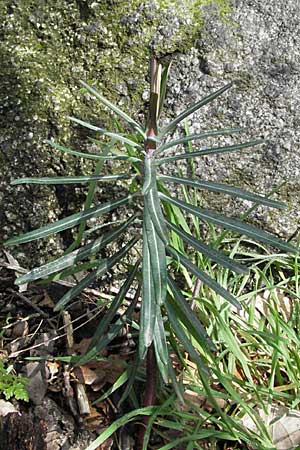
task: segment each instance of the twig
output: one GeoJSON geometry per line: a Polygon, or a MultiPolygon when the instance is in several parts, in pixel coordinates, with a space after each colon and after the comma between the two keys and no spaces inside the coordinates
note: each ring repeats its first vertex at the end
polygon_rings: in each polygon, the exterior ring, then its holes
{"type": "MultiPolygon", "coordinates": [[[[16,352],[11,353],[9,356],[9,358],[14,358],[25,352],[27,352],[30,350],[40,347],[44,343],[39,343],[25,349],[20,350],[16,352]]],[[[74,328],[74,331],[76,331],[88,323],[95,319],[96,316],[100,314],[101,311],[99,311],[93,316],[89,318],[87,318],[89,319],[78,326],[79,327],[74,328]]],[[[50,340],[51,342],[62,338],[66,336],[66,333],[64,333],[60,335],[55,337],[50,340]]],[[[73,321],[74,323],[77,319],[78,320],[86,315],[86,312],[85,314],[79,317],[73,321]]],[[[56,331],[60,331],[62,329],[64,329],[64,326],[60,328],[56,331]]]]}
{"type": "MultiPolygon", "coordinates": [[[[89,415],[91,411],[88,398],[85,389],[85,385],[79,381],[75,381],[75,389],[77,401],[77,405],[79,410],[80,415],[89,415]]],[[[73,327],[71,317],[67,311],[63,311],[63,319],[65,327],[66,332],[67,350],[68,355],[72,356],[73,352],[74,339],[73,334],[73,327]]],[[[70,370],[70,364],[65,364],[64,376],[65,382],[67,399],[71,410],[74,415],[75,411],[75,417],[79,416],[78,415],[72,387],[70,383],[70,378],[69,374],[70,370]]]]}
{"type": "Polygon", "coordinates": [[[53,321],[49,316],[48,314],[44,312],[41,308],[34,304],[31,300],[21,293],[17,292],[10,288],[7,291],[18,297],[21,300],[29,306],[34,310],[40,315],[45,318],[51,327],[51,328],[55,330],[57,328],[56,327],[53,322],[53,321]]]}
{"type": "Polygon", "coordinates": [[[196,298],[198,297],[201,285],[201,280],[199,279],[197,279],[194,286],[193,291],[193,299],[191,303],[191,309],[194,310],[196,306],[196,298]]]}

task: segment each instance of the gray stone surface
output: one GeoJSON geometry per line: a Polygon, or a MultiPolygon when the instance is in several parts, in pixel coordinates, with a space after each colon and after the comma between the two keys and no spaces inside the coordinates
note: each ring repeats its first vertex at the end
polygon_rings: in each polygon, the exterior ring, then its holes
{"type": "MultiPolygon", "coordinates": [[[[112,124],[110,115],[89,95],[80,89],[79,80],[83,79],[97,86],[103,94],[126,110],[133,111],[143,119],[144,105],[142,94],[147,84],[146,77],[148,72],[149,54],[153,49],[159,54],[166,52],[172,54],[190,47],[198,32],[198,10],[191,1],[179,0],[175,3],[169,0],[146,1],[142,0],[121,1],[107,0],[73,0],[38,2],[34,0],[1,0],[0,5],[0,165],[1,169],[0,186],[0,241],[21,232],[33,229],[78,210],[83,201],[82,189],[71,186],[67,187],[9,186],[12,180],[21,176],[74,175],[91,173],[92,164],[55,151],[44,142],[52,137],[62,144],[85,151],[90,145],[86,130],[71,124],[66,116],[71,115],[92,121],[100,126],[112,124]]],[[[20,263],[34,265],[42,262],[71,242],[72,234],[68,231],[58,236],[21,246],[13,250],[20,263]]],[[[108,193],[99,188],[99,201],[105,201],[108,193]]]]}
{"type": "MultiPolygon", "coordinates": [[[[265,2],[261,0],[240,0],[234,2],[227,23],[214,19],[210,9],[206,8],[206,21],[196,45],[185,55],[177,56],[173,69],[168,98],[168,105],[176,112],[182,110],[183,106],[196,101],[230,81],[235,81],[235,86],[222,97],[196,113],[189,122],[192,133],[211,128],[238,126],[245,128],[246,132],[238,138],[239,141],[261,136],[267,141],[264,145],[235,153],[207,157],[197,160],[197,174],[203,178],[236,184],[247,189],[266,194],[274,188],[286,183],[274,197],[286,202],[290,209],[284,212],[260,207],[251,217],[253,221],[261,224],[267,229],[289,238],[300,226],[300,202],[300,135],[299,131],[300,117],[299,103],[300,97],[300,23],[299,2],[293,0],[265,2]]],[[[206,202],[230,213],[239,214],[249,206],[246,201],[224,201],[224,196],[209,195],[206,202]]],[[[230,143],[233,139],[227,138],[213,141],[215,142],[230,143]]]]}
{"type": "MultiPolygon", "coordinates": [[[[2,68],[0,79],[0,94],[3,99],[0,108],[0,158],[1,168],[0,191],[0,239],[37,227],[78,210],[83,198],[81,189],[25,186],[13,187],[8,183],[18,176],[42,175],[89,174],[93,165],[58,154],[45,145],[45,139],[50,137],[78,149],[86,148],[88,144],[86,133],[70,125],[65,116],[70,114],[83,118],[88,118],[101,125],[110,121],[109,116],[95,104],[89,95],[80,92],[77,81],[81,78],[96,84],[111,99],[142,118],[147,91],[147,63],[150,49],[154,49],[162,58],[172,58],[174,62],[169,85],[166,116],[171,117],[188,105],[230,81],[236,81],[233,89],[190,119],[191,132],[213,128],[239,126],[245,127],[246,131],[238,140],[259,137],[266,138],[266,145],[238,153],[205,158],[197,161],[197,174],[206,179],[228,182],[257,192],[266,193],[283,182],[288,182],[275,197],[288,202],[289,210],[283,213],[261,207],[252,216],[252,220],[287,238],[296,231],[300,221],[299,212],[300,195],[299,186],[300,157],[299,140],[299,1],[236,0],[231,3],[231,13],[224,15],[214,6],[194,6],[200,2],[184,1],[132,1],[130,9],[127,2],[101,1],[47,2],[38,4],[34,0],[3,1],[0,6],[1,23],[0,30],[0,60],[2,68]]],[[[26,245],[14,251],[23,264],[33,265],[48,258],[49,254],[58,253],[62,243],[58,236],[48,240],[26,245]]],[[[204,196],[207,203],[236,216],[250,205],[214,194],[204,196]]],[[[227,11],[227,4],[225,0],[217,0],[223,14],[227,11]]],[[[108,194],[100,188],[99,200],[104,202],[108,194]]],[[[229,143],[236,139],[214,139],[214,143],[229,143]]],[[[62,235],[65,245],[72,237],[66,233],[62,235]]]]}

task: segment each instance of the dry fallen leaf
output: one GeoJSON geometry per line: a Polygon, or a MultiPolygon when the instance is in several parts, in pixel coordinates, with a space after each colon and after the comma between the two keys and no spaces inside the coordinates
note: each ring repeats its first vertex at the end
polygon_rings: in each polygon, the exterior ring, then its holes
{"type": "Polygon", "coordinates": [[[1,416],[3,417],[11,413],[18,413],[20,414],[13,404],[11,402],[0,399],[0,418],[1,416]]]}
{"type": "MultiPolygon", "coordinates": [[[[187,388],[183,394],[183,399],[188,402],[190,402],[194,405],[198,407],[202,408],[206,410],[210,410],[214,408],[214,407],[209,400],[207,396],[201,395],[187,388]]],[[[214,398],[219,407],[223,409],[226,405],[226,400],[218,397],[214,398]]],[[[179,401],[177,407],[184,411],[188,411],[189,409],[188,403],[184,405],[180,402],[179,401]]]]}
{"type": "Polygon", "coordinates": [[[29,328],[28,321],[23,319],[21,319],[17,321],[17,322],[13,327],[11,336],[14,340],[15,339],[27,336],[29,332],[29,328]]]}
{"type": "MultiPolygon", "coordinates": [[[[284,290],[275,288],[272,292],[268,289],[257,295],[255,299],[255,309],[254,314],[257,319],[270,315],[269,303],[273,305],[274,299],[276,299],[277,310],[284,320],[287,322],[290,320],[293,309],[293,300],[287,296],[284,290]]],[[[247,313],[243,308],[239,313],[243,318],[247,319],[247,313]]]]}
{"type": "Polygon", "coordinates": [[[98,431],[98,430],[102,423],[102,415],[95,407],[91,406],[90,409],[90,413],[86,418],[85,416],[84,421],[88,429],[94,431],[98,431]]]}
{"type": "Polygon", "coordinates": [[[61,363],[60,363],[56,361],[46,361],[46,372],[48,385],[48,389],[52,391],[53,392],[58,392],[62,390],[62,387],[60,382],[61,380],[61,376],[60,378],[62,368],[61,363]]]}
{"type": "MultiPolygon", "coordinates": [[[[256,411],[259,415],[267,427],[274,446],[275,446],[277,450],[289,450],[296,449],[300,444],[300,411],[290,409],[283,406],[273,404],[269,409],[269,413],[267,415],[261,408],[257,408],[256,411]]],[[[250,430],[257,431],[256,426],[250,416],[247,413],[242,420],[243,425],[250,430]]]]}
{"type": "Polygon", "coordinates": [[[74,374],[78,381],[83,384],[90,385],[94,383],[98,378],[97,374],[95,372],[85,365],[83,366],[75,367],[74,370],[74,374]]]}
{"type": "Polygon", "coordinates": [[[43,292],[43,297],[41,301],[39,301],[39,306],[44,306],[48,307],[52,309],[55,307],[55,304],[52,299],[46,291],[43,292]]]}
{"type": "Polygon", "coordinates": [[[91,343],[92,339],[90,338],[84,338],[78,343],[74,343],[73,347],[72,348],[72,353],[76,353],[77,354],[82,355],[86,354],[89,347],[91,343]]]}

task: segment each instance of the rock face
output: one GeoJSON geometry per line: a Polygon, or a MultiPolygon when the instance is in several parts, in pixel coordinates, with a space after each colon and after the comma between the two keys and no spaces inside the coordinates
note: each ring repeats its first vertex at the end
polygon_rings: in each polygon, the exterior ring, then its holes
{"type": "MultiPolygon", "coordinates": [[[[111,117],[88,95],[80,89],[78,80],[83,79],[96,86],[110,99],[142,119],[147,91],[148,54],[154,50],[162,59],[171,57],[174,61],[167,99],[167,115],[172,116],[192,102],[232,80],[236,81],[234,89],[214,104],[194,115],[190,122],[191,131],[239,125],[246,128],[245,138],[263,136],[267,142],[264,146],[236,154],[206,158],[197,162],[196,173],[205,178],[232,183],[264,194],[285,181],[277,196],[289,204],[290,210],[284,214],[258,208],[252,219],[287,237],[295,232],[299,223],[299,184],[300,156],[298,127],[299,123],[299,14],[295,0],[271,2],[244,0],[232,2],[230,12],[226,0],[204,1],[151,1],[131,0],[129,9],[128,2],[110,0],[92,1],[74,0],[59,2],[37,2],[33,0],[2,0],[0,7],[0,60],[1,64],[0,93],[3,100],[0,106],[0,153],[1,175],[0,197],[2,205],[0,216],[1,240],[18,233],[32,229],[76,211],[84,198],[82,189],[58,187],[10,186],[10,180],[22,176],[75,175],[92,173],[93,164],[55,151],[45,144],[45,139],[52,138],[77,150],[90,146],[85,130],[70,125],[67,115],[88,119],[99,125],[112,124],[111,117]]],[[[71,235],[64,232],[61,243],[57,237],[18,248],[15,253],[31,265],[43,261],[46,254],[58,252],[62,244],[70,243],[71,235]]],[[[205,197],[206,202],[235,214],[245,209],[245,203],[234,202],[214,195],[205,197]]],[[[98,197],[102,201],[108,195],[101,189],[98,197]]],[[[218,144],[230,141],[219,139],[218,144]]]]}
{"type": "MultiPolygon", "coordinates": [[[[232,9],[225,23],[214,19],[210,8],[204,8],[206,21],[194,49],[189,50],[188,55],[178,56],[172,77],[168,100],[171,107],[177,111],[182,110],[182,105],[195,101],[229,81],[235,81],[234,88],[207,108],[194,115],[190,122],[192,132],[223,126],[242,126],[247,132],[238,137],[239,141],[254,137],[262,137],[267,141],[263,146],[235,153],[198,160],[196,173],[203,178],[227,182],[264,194],[286,182],[274,197],[286,202],[290,208],[285,212],[261,208],[251,215],[253,221],[272,231],[288,237],[297,231],[300,223],[299,205],[300,201],[300,136],[299,132],[300,114],[299,110],[300,102],[300,23],[297,3],[292,0],[271,2],[264,2],[260,0],[238,0],[232,3],[232,9]]],[[[230,213],[236,214],[245,210],[248,204],[230,200],[224,206],[224,197],[218,199],[215,195],[206,198],[209,203],[230,213]]],[[[229,143],[233,140],[225,139],[219,142],[229,143]]]]}

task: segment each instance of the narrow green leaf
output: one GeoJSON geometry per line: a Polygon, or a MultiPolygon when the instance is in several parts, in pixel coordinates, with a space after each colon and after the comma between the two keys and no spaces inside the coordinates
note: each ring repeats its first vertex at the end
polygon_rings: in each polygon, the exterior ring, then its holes
{"type": "Polygon", "coordinates": [[[97,341],[93,347],[84,355],[79,359],[78,364],[84,365],[90,361],[94,360],[108,345],[119,333],[120,331],[126,324],[131,322],[134,311],[136,307],[137,298],[135,298],[135,301],[133,301],[122,316],[118,318],[116,322],[110,325],[109,329],[101,339],[97,341]]]}
{"type": "Polygon", "coordinates": [[[154,333],[154,347],[157,358],[158,366],[163,379],[166,384],[168,383],[168,366],[169,356],[167,344],[166,339],[166,335],[160,307],[161,306],[157,305],[156,319],[154,333]]]}
{"type": "Polygon", "coordinates": [[[149,157],[146,154],[144,164],[144,181],[143,185],[142,192],[145,196],[149,191],[150,189],[154,187],[156,183],[155,172],[155,167],[153,163],[153,159],[149,157]]]}
{"type": "Polygon", "coordinates": [[[203,106],[209,103],[221,95],[230,88],[232,87],[232,83],[228,84],[217,91],[200,100],[200,101],[187,108],[186,110],[181,113],[172,121],[165,127],[160,131],[159,136],[160,137],[164,137],[167,133],[172,132],[177,125],[179,123],[187,117],[199,109],[203,106]]]}
{"type": "MultiPolygon", "coordinates": [[[[133,363],[128,368],[128,382],[124,391],[123,392],[121,397],[118,402],[117,407],[119,408],[120,406],[130,394],[134,385],[134,383],[138,374],[138,372],[142,365],[140,359],[139,354],[140,353],[136,352],[133,363]]],[[[135,295],[132,303],[136,306],[138,299],[139,301],[141,290],[141,284],[139,283],[135,293],[135,295]]]]}
{"type": "Polygon", "coordinates": [[[112,103],[107,99],[100,94],[93,88],[83,81],[80,81],[80,83],[106,106],[111,110],[122,118],[130,125],[140,133],[143,137],[144,138],[146,138],[145,134],[141,125],[124,112],[118,107],[112,103]]]}
{"type": "Polygon", "coordinates": [[[202,208],[195,207],[176,198],[168,196],[162,193],[159,193],[160,198],[175,205],[184,210],[206,221],[211,222],[223,228],[227,228],[233,231],[250,236],[256,240],[281,249],[287,252],[298,253],[298,249],[289,243],[282,240],[271,234],[253,226],[235,219],[228,218],[218,213],[202,208]]]}
{"type": "Polygon", "coordinates": [[[140,261],[137,261],[135,265],[131,271],[127,275],[126,280],[120,289],[118,293],[112,302],[110,307],[100,322],[94,334],[90,345],[89,350],[93,347],[106,331],[111,322],[114,318],[117,312],[125,298],[136,275],[137,271],[139,267],[140,261]]]}
{"type": "Polygon", "coordinates": [[[226,146],[222,147],[215,147],[204,149],[194,152],[187,152],[168,157],[163,158],[156,161],[156,164],[159,165],[179,160],[185,159],[189,159],[193,158],[211,154],[216,154],[235,151],[238,150],[255,146],[264,143],[264,140],[254,140],[256,141],[251,141],[239,144],[226,146]]]}
{"type": "Polygon", "coordinates": [[[165,101],[167,82],[168,78],[172,62],[171,60],[163,69],[161,75],[160,91],[159,102],[159,108],[157,116],[157,119],[159,119],[161,115],[163,107],[164,101],[165,101]]]}
{"type": "Polygon", "coordinates": [[[166,293],[166,288],[167,284],[166,277],[167,272],[166,265],[166,259],[165,246],[163,242],[156,231],[153,221],[152,222],[152,217],[147,208],[145,208],[144,213],[144,217],[143,240],[147,240],[147,244],[149,252],[150,258],[150,267],[148,268],[154,285],[155,299],[155,303],[161,305],[164,301],[166,293]]]}
{"type": "Polygon", "coordinates": [[[149,416],[155,412],[158,407],[156,406],[151,406],[149,407],[141,408],[130,412],[124,415],[120,418],[116,420],[97,437],[95,441],[86,448],[86,450],[95,450],[112,435],[121,427],[125,425],[140,415],[144,415],[149,416]]]}
{"type": "Polygon", "coordinates": [[[55,142],[50,140],[49,140],[44,141],[57,150],[76,156],[87,159],[96,160],[101,160],[105,161],[110,160],[117,160],[133,162],[138,162],[142,161],[138,158],[129,156],[114,156],[110,155],[106,156],[89,153],[85,153],[72,150],[56,143],[55,142]]]}
{"type": "Polygon", "coordinates": [[[139,144],[129,139],[128,138],[117,133],[113,133],[108,131],[104,129],[93,125],[89,123],[76,118],[75,117],[67,116],[69,120],[70,120],[82,126],[91,130],[99,132],[104,135],[114,139],[123,143],[126,143],[133,147],[135,147],[141,150],[142,150],[143,147],[139,144]]]}
{"type": "Polygon", "coordinates": [[[191,186],[197,188],[202,189],[206,189],[215,192],[226,194],[231,196],[238,197],[257,203],[271,207],[281,209],[285,209],[288,207],[284,203],[269,199],[269,198],[258,195],[233,186],[207,181],[198,180],[172,176],[160,175],[159,178],[160,180],[179,184],[183,184],[191,186]]]}
{"type": "Polygon", "coordinates": [[[30,178],[20,178],[15,180],[10,184],[14,185],[27,184],[25,183],[34,184],[50,185],[63,184],[72,184],[87,183],[95,181],[100,182],[104,182],[113,181],[131,178],[133,174],[127,173],[112,175],[100,176],[86,176],[52,177],[30,178]]]}
{"type": "Polygon", "coordinates": [[[133,239],[122,248],[116,253],[112,257],[101,260],[99,260],[99,267],[93,272],[88,275],[84,278],[76,285],[69,290],[60,300],[55,306],[54,311],[57,311],[62,309],[74,298],[81,293],[81,292],[98,278],[103,275],[128,253],[128,252],[135,244],[139,239],[138,237],[133,239]]]}
{"type": "Polygon", "coordinates": [[[214,345],[208,336],[203,326],[191,308],[189,304],[181,293],[173,279],[168,275],[168,284],[170,288],[173,295],[173,299],[171,296],[167,296],[167,302],[171,303],[172,308],[176,313],[176,317],[181,321],[186,328],[192,335],[201,347],[214,351],[216,350],[214,345]]]}
{"type": "Polygon", "coordinates": [[[201,270],[182,254],[174,249],[168,246],[168,253],[176,259],[179,258],[182,265],[194,275],[202,281],[206,285],[213,290],[222,297],[232,304],[235,308],[241,309],[241,304],[226,290],[218,283],[201,270]]]}
{"type": "Polygon", "coordinates": [[[146,156],[145,159],[144,175],[145,179],[143,187],[144,199],[144,209],[151,218],[151,220],[160,238],[164,243],[168,243],[168,233],[163,214],[161,208],[160,204],[160,200],[158,196],[156,176],[155,170],[154,159],[146,156]]]}
{"type": "MultiPolygon", "coordinates": [[[[152,414],[148,421],[145,432],[144,437],[143,446],[141,450],[148,450],[150,446],[148,446],[151,434],[151,432],[153,425],[157,420],[159,415],[161,416],[165,416],[166,412],[168,413],[170,409],[170,406],[175,404],[176,397],[174,394],[167,397],[167,400],[160,404],[156,411],[152,414]]],[[[175,377],[175,381],[174,386],[175,387],[177,383],[176,379],[176,375],[175,377]]],[[[184,404],[184,400],[182,398],[182,404],[184,404]]],[[[174,369],[172,367],[173,371],[174,373],[174,369]]]]}
{"type": "MultiPolygon", "coordinates": [[[[84,262],[80,264],[72,266],[61,271],[52,277],[50,277],[51,281],[54,280],[54,281],[66,279],[68,277],[73,276],[78,273],[80,272],[89,271],[90,269],[94,269],[98,267],[99,265],[99,260],[97,259],[93,259],[90,261],[84,262]]],[[[47,283],[49,282],[49,278],[44,281],[47,283]]]]}
{"type": "MultiPolygon", "coordinates": [[[[87,223],[83,221],[79,226],[76,235],[71,245],[66,249],[65,254],[70,253],[74,250],[80,247],[83,238],[87,223]]],[[[95,191],[98,183],[94,181],[89,183],[87,196],[83,206],[83,210],[89,209],[92,205],[94,198],[95,191]]],[[[102,151],[101,155],[106,157],[115,145],[115,140],[111,140],[107,145],[102,143],[100,147],[102,151]]],[[[105,160],[98,160],[96,164],[93,176],[99,176],[104,166],[105,160]]]]}
{"type": "Polygon", "coordinates": [[[229,129],[213,130],[199,134],[194,134],[186,136],[182,138],[178,139],[168,142],[157,149],[156,154],[164,151],[174,146],[191,142],[191,141],[200,140],[213,136],[229,135],[243,131],[243,129],[241,128],[231,128],[229,129]]]}
{"type": "Polygon", "coordinates": [[[91,218],[94,218],[111,211],[123,205],[127,204],[132,200],[133,196],[129,194],[129,196],[106,203],[102,205],[98,205],[94,207],[78,213],[73,214],[65,218],[40,228],[16,237],[10,239],[3,244],[8,246],[29,242],[38,239],[46,237],[52,234],[54,234],[73,227],[91,218]]]}
{"type": "Polygon", "coordinates": [[[176,316],[176,313],[172,307],[171,303],[167,300],[165,305],[168,315],[170,323],[178,339],[184,348],[189,354],[192,359],[197,365],[199,372],[205,372],[206,376],[208,373],[207,368],[201,357],[198,353],[184,330],[184,329],[179,321],[176,316]]]}
{"type": "Polygon", "coordinates": [[[149,247],[145,229],[143,231],[143,258],[142,271],[143,277],[142,302],[140,316],[139,350],[140,359],[143,360],[146,354],[148,348],[151,344],[153,340],[153,336],[156,318],[156,298],[152,273],[149,247]]]}
{"type": "Polygon", "coordinates": [[[147,210],[155,229],[159,236],[162,241],[167,244],[169,240],[168,232],[164,216],[161,209],[160,201],[157,189],[155,185],[148,193],[144,198],[144,204],[145,210],[147,210]]]}
{"type": "Polygon", "coordinates": [[[207,440],[212,437],[212,441],[218,440],[220,441],[224,440],[234,441],[236,440],[231,433],[217,430],[213,429],[214,430],[203,430],[196,433],[186,435],[186,436],[182,437],[172,440],[172,442],[162,446],[159,450],[168,450],[172,449],[176,447],[182,448],[182,444],[188,441],[193,443],[198,441],[201,442],[201,440],[207,440]]]}
{"type": "Polygon", "coordinates": [[[114,392],[118,389],[123,385],[125,384],[128,379],[129,375],[129,371],[127,370],[125,370],[117,379],[111,387],[100,397],[92,402],[92,405],[97,405],[97,403],[101,402],[107,398],[114,392]]]}
{"type": "Polygon", "coordinates": [[[105,246],[119,237],[135,219],[133,215],[129,220],[111,231],[106,233],[91,243],[68,254],[63,256],[40,267],[34,269],[22,276],[16,279],[16,284],[21,284],[28,283],[41,278],[44,278],[56,272],[59,272],[68,267],[72,266],[86,258],[96,253],[105,246]]]}
{"type": "Polygon", "coordinates": [[[240,264],[231,259],[221,252],[195,238],[191,235],[187,233],[183,230],[181,230],[175,225],[169,222],[167,222],[170,229],[171,229],[196,250],[202,254],[208,257],[212,260],[225,267],[239,274],[245,274],[249,272],[249,270],[247,267],[240,264]]]}
{"type": "MultiPolygon", "coordinates": [[[[152,127],[152,125],[155,130],[157,129],[157,124],[156,126],[157,120],[157,115],[159,106],[158,102],[159,100],[159,96],[158,94],[154,92],[150,92],[149,111],[149,116],[148,127],[152,127]]],[[[148,141],[148,137],[147,135],[147,139],[148,141]]]]}
{"type": "Polygon", "coordinates": [[[127,370],[128,374],[128,382],[124,391],[123,392],[121,397],[118,402],[117,407],[120,408],[120,405],[123,403],[130,393],[132,389],[137,376],[138,371],[140,368],[142,364],[140,360],[138,352],[137,352],[135,356],[134,361],[127,370]]]}

